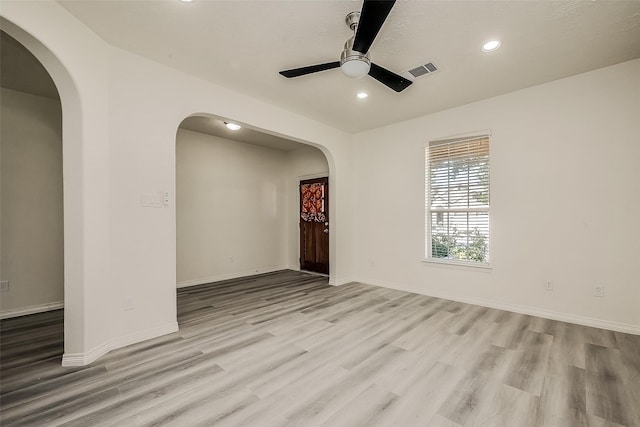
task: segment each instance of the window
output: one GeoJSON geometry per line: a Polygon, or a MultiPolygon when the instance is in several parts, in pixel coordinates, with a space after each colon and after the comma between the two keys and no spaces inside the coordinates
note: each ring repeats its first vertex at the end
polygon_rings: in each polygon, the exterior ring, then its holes
{"type": "Polygon", "coordinates": [[[427,259],[460,261],[475,264],[489,264],[489,135],[471,137],[433,141],[425,148],[425,163],[426,167],[425,180],[425,253],[427,259]]]}

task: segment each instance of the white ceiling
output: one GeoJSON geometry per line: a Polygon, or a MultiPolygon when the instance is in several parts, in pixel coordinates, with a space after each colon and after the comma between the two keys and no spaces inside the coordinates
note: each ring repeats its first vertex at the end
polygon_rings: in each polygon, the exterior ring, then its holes
{"type": "Polygon", "coordinates": [[[226,127],[223,119],[213,117],[191,116],[182,121],[180,128],[236,141],[265,147],[282,151],[291,151],[300,148],[302,144],[288,139],[282,138],[249,128],[245,126],[237,130],[231,130],[226,127]]]}
{"type": "Polygon", "coordinates": [[[397,2],[371,49],[372,62],[399,73],[432,60],[440,69],[437,73],[420,77],[403,93],[396,93],[369,77],[358,80],[347,79],[338,69],[288,80],[278,74],[279,70],[338,60],[343,44],[352,34],[343,22],[347,12],[361,9],[362,1],[251,1],[227,1],[195,0],[188,4],[177,0],[119,1],[60,1],[60,4],[109,43],[210,81],[288,109],[349,132],[357,132],[400,121],[640,57],[640,1],[433,1],[403,0],[397,2]],[[492,38],[502,39],[502,48],[492,53],[481,53],[481,44],[492,38]],[[359,101],[354,95],[361,90],[368,91],[369,98],[359,101]]]}
{"type": "MultiPolygon", "coordinates": [[[[16,40],[4,31],[0,31],[0,87],[58,100],[59,96],[55,84],[45,68],[34,55],[16,40]]],[[[260,146],[281,151],[290,151],[301,148],[303,144],[273,135],[244,126],[236,131],[226,128],[224,118],[216,117],[193,116],[185,118],[180,125],[180,128],[215,136],[231,140],[260,146]]]]}

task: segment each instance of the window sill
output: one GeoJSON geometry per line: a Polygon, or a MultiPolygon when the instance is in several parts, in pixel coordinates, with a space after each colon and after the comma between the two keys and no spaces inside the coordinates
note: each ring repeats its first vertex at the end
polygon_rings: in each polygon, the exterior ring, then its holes
{"type": "Polygon", "coordinates": [[[456,260],[431,258],[422,259],[422,263],[429,264],[434,264],[456,268],[490,271],[492,268],[490,264],[482,263],[468,262],[456,260]]]}

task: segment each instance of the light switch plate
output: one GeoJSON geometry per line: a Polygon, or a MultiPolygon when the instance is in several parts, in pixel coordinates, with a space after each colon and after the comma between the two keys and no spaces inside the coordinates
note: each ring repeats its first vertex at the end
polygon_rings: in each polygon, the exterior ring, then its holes
{"type": "Polygon", "coordinates": [[[141,205],[144,207],[162,207],[163,203],[163,193],[159,192],[144,192],[141,196],[141,205]]]}
{"type": "Polygon", "coordinates": [[[0,292],[8,292],[9,290],[9,281],[0,281],[0,292]]]}

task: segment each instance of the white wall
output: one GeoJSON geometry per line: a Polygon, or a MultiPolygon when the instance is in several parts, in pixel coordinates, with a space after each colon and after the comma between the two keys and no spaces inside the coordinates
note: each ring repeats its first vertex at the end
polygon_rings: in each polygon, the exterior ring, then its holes
{"type": "MultiPolygon", "coordinates": [[[[299,259],[300,255],[299,210],[300,210],[299,189],[299,181],[312,177],[329,176],[329,169],[327,160],[323,153],[314,147],[306,146],[301,146],[300,148],[288,152],[287,187],[288,200],[287,211],[289,217],[288,222],[288,239],[287,264],[289,269],[300,269],[300,264],[299,259]]],[[[331,216],[329,219],[332,227],[333,222],[331,216]]],[[[329,185],[329,193],[331,194],[332,189],[329,185]]]]}
{"type": "Polygon", "coordinates": [[[2,88],[0,95],[0,156],[1,190],[0,279],[10,281],[10,292],[0,294],[0,314],[4,317],[27,313],[49,307],[61,307],[64,299],[63,244],[62,122],[60,101],[2,88]]]}
{"type": "Polygon", "coordinates": [[[322,148],[332,167],[331,177],[335,180],[334,205],[337,216],[345,215],[345,230],[335,232],[331,247],[332,265],[332,279],[345,282],[350,275],[348,260],[351,240],[348,218],[350,199],[349,136],[329,127],[248,97],[211,84],[118,49],[110,48],[109,157],[111,173],[109,183],[110,255],[112,311],[122,313],[122,300],[130,296],[136,303],[136,308],[125,312],[110,323],[114,335],[122,337],[121,343],[169,330],[176,317],[176,269],[175,162],[176,132],[183,119],[194,114],[224,117],[235,122],[297,141],[304,141],[322,148]],[[166,191],[171,195],[167,209],[140,208],[140,195],[145,191],[166,191]]]}
{"type": "Polygon", "coordinates": [[[177,279],[178,286],[204,283],[261,272],[279,270],[287,267],[284,262],[287,250],[287,211],[286,176],[282,173],[287,167],[286,152],[243,143],[179,128],[177,135],[176,154],[177,279]]]}
{"type": "Polygon", "coordinates": [[[330,161],[333,187],[341,190],[333,192],[335,216],[345,215],[345,228],[334,232],[334,239],[331,243],[332,278],[339,282],[351,276],[348,261],[351,240],[348,219],[350,201],[349,136],[324,125],[248,97],[211,84],[118,49],[110,48],[109,93],[109,159],[111,172],[109,181],[110,257],[110,271],[112,310],[122,312],[122,300],[130,296],[136,303],[136,309],[127,311],[111,322],[113,334],[124,338],[119,343],[169,330],[176,317],[176,273],[175,160],[176,132],[183,119],[194,114],[224,117],[237,123],[299,141],[305,141],[321,148],[330,161]],[[167,209],[149,209],[140,207],[140,195],[145,191],[166,191],[171,195],[167,209]]]}
{"type": "Polygon", "coordinates": [[[640,60],[635,60],[398,124],[355,135],[355,203],[360,213],[356,221],[356,277],[360,281],[568,320],[640,333],[640,280],[637,268],[640,260],[640,228],[638,222],[640,206],[640,60]],[[424,263],[424,144],[431,140],[484,129],[491,129],[491,271],[424,263]],[[595,285],[605,286],[606,297],[596,299],[593,295],[595,285]],[[545,280],[553,280],[554,292],[544,291],[545,280]]]}

